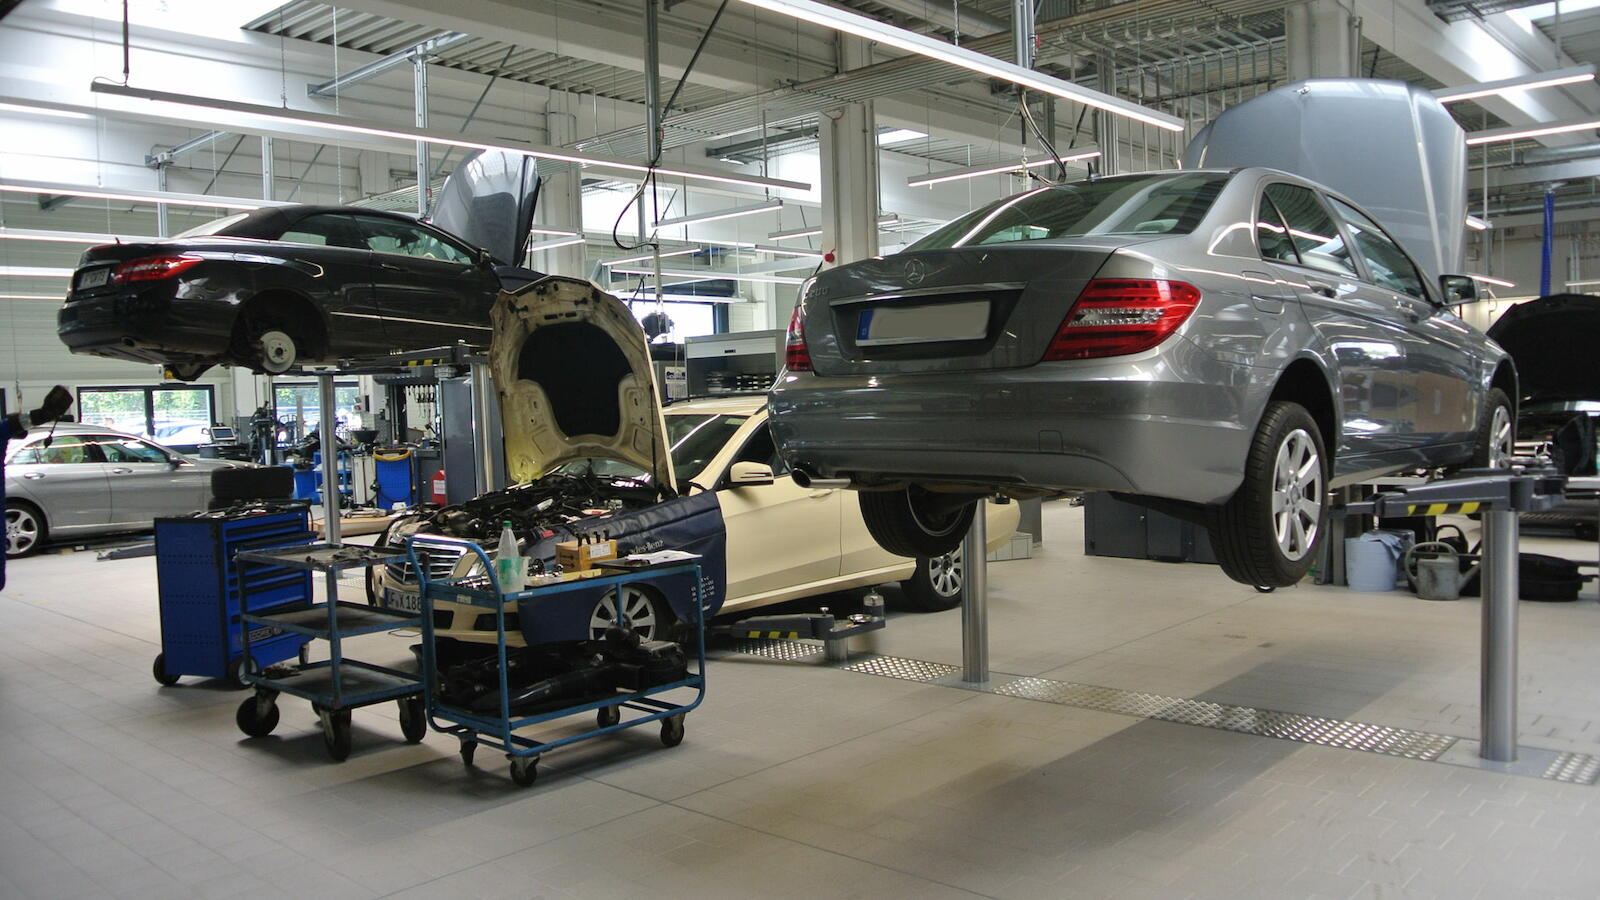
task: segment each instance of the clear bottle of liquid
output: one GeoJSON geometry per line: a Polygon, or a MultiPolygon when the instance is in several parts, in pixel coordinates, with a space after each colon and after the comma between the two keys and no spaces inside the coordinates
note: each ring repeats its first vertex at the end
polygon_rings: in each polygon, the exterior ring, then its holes
{"type": "Polygon", "coordinates": [[[520,591],[524,588],[523,563],[516,537],[512,529],[511,523],[507,521],[503,525],[495,561],[496,575],[502,592],[520,591]]]}

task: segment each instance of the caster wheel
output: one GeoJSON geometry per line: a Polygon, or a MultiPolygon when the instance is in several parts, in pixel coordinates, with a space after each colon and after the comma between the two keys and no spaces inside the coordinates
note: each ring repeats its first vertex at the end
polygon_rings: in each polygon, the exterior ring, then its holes
{"type": "Polygon", "coordinates": [[[241,731],[246,735],[253,738],[265,737],[273,731],[280,719],[280,712],[274,700],[253,696],[243,700],[236,713],[236,723],[241,731]]]}
{"type": "Polygon", "coordinates": [[[473,741],[463,740],[461,743],[459,752],[464,766],[472,766],[473,764],[477,742],[473,741]]]}
{"type": "Polygon", "coordinates": [[[528,757],[512,757],[510,767],[511,779],[519,786],[526,787],[533,785],[537,779],[537,765],[538,759],[535,755],[528,757]]]}
{"type": "Polygon", "coordinates": [[[229,662],[224,679],[226,683],[235,689],[243,689],[249,686],[245,680],[246,674],[255,675],[259,673],[260,669],[253,659],[249,661],[248,666],[244,657],[238,657],[229,662]]]}
{"type": "Polygon", "coordinates": [[[618,724],[621,719],[621,709],[617,706],[600,707],[596,713],[596,719],[598,727],[604,728],[618,724]]]}
{"type": "Polygon", "coordinates": [[[351,712],[347,710],[329,710],[318,708],[318,712],[322,722],[324,745],[329,757],[335,761],[341,762],[347,759],[352,749],[351,726],[351,712]]]}
{"type": "Polygon", "coordinates": [[[683,741],[685,733],[684,714],[680,714],[661,719],[662,724],[660,736],[663,745],[667,747],[675,747],[683,741]]]}
{"type": "Polygon", "coordinates": [[[152,670],[154,678],[159,685],[164,686],[172,686],[178,682],[180,676],[167,673],[164,662],[164,653],[159,653],[154,660],[152,670]]]}
{"type": "Polygon", "coordinates": [[[1260,593],[1264,594],[1273,593],[1277,587],[1265,585],[1255,585],[1253,589],[1260,593]]]}
{"type": "Polygon", "coordinates": [[[427,721],[425,703],[421,697],[407,697],[397,701],[399,708],[399,722],[406,741],[412,744],[419,743],[427,733],[427,721]]]}

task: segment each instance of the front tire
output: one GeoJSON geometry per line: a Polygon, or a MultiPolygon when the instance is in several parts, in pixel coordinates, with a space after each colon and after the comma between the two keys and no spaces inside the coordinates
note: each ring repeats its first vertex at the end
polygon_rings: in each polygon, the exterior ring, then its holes
{"type": "Polygon", "coordinates": [[[26,557],[39,551],[48,536],[48,528],[43,514],[31,504],[20,500],[7,500],[5,517],[6,531],[6,557],[10,559],[26,557]]]}
{"type": "Polygon", "coordinates": [[[1485,396],[1484,412],[1477,427],[1474,453],[1469,465],[1472,468],[1507,468],[1515,452],[1515,423],[1510,398],[1501,390],[1493,387],[1485,396]]]}
{"type": "Polygon", "coordinates": [[[937,557],[923,558],[916,560],[916,570],[911,579],[901,582],[902,594],[910,608],[920,612],[946,611],[957,607],[964,601],[967,575],[963,546],[958,545],[953,551],[937,557]]]}
{"type": "Polygon", "coordinates": [[[1243,482],[1232,498],[1215,511],[1210,531],[1213,545],[1224,573],[1235,581],[1259,588],[1290,586],[1302,579],[1315,559],[1327,529],[1329,462],[1318,425],[1303,406],[1289,401],[1274,401],[1266,407],[1246,458],[1243,482]]]}
{"type": "Polygon", "coordinates": [[[978,505],[975,500],[930,492],[914,485],[907,488],[890,491],[865,491],[858,493],[860,509],[869,532],[882,549],[894,555],[917,558],[941,557],[959,547],[972,521],[978,505]]]}

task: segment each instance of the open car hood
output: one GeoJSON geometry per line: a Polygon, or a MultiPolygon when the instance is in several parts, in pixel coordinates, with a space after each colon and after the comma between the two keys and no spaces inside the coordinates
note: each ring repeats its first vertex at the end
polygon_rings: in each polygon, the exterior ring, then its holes
{"type": "Polygon", "coordinates": [[[1577,294],[1557,294],[1513,305],[1505,311],[1488,330],[1487,334],[1511,356],[1517,369],[1521,401],[1600,400],[1600,367],[1593,365],[1594,348],[1600,336],[1600,297],[1577,294]]]}
{"type": "Polygon", "coordinates": [[[653,483],[667,496],[674,496],[676,488],[648,343],[640,325],[623,302],[587,281],[559,276],[546,276],[512,292],[502,290],[491,312],[493,331],[489,360],[500,403],[508,472],[513,482],[530,482],[564,463],[587,459],[615,459],[651,474],[653,483]]]}
{"type": "Polygon", "coordinates": [[[460,164],[447,178],[434,207],[430,223],[488,251],[500,265],[519,265],[531,230],[539,186],[539,177],[535,160],[527,156],[499,151],[477,151],[460,164]]]}

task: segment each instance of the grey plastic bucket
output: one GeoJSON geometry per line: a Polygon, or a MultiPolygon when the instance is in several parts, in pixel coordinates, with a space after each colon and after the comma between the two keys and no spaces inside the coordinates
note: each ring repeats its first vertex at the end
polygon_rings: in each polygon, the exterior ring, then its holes
{"type": "Polygon", "coordinates": [[[1399,564],[1403,549],[1402,540],[1397,534],[1373,531],[1357,537],[1345,539],[1345,564],[1346,584],[1350,590],[1367,592],[1395,591],[1400,577],[1399,564]]]}

